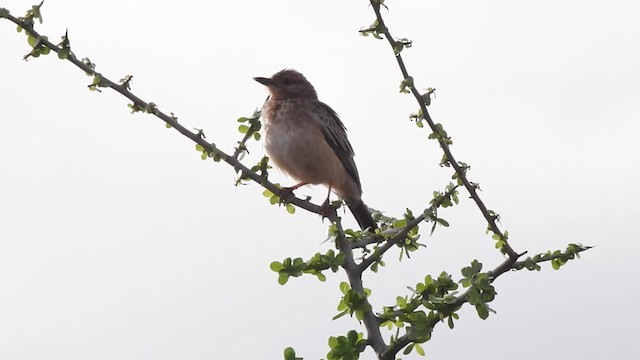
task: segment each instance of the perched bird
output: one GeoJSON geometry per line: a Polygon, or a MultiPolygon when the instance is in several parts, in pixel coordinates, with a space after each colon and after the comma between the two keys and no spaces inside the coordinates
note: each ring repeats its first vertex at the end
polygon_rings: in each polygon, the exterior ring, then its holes
{"type": "MultiPolygon", "coordinates": [[[[362,190],[359,175],[353,158],[354,152],[347,138],[346,129],[334,110],[319,100],[314,88],[301,73],[294,70],[286,69],[274,74],[271,78],[257,77],[253,79],[269,88],[270,96],[263,108],[263,115],[265,126],[265,148],[272,162],[285,173],[297,180],[299,184],[285,190],[291,191],[308,184],[323,184],[340,196],[345,201],[362,229],[373,229],[377,227],[367,207],[361,199],[362,190]]],[[[322,206],[329,207],[329,194],[322,206]]]]}

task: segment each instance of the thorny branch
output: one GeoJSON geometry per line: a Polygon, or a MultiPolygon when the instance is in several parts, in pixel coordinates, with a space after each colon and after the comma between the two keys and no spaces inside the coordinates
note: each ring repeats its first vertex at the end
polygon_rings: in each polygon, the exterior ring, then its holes
{"type": "MultiPolygon", "coordinates": [[[[204,139],[203,132],[200,130],[193,132],[178,122],[175,117],[168,115],[156,108],[154,103],[144,101],[129,90],[129,81],[119,84],[111,80],[100,73],[96,72],[92,66],[76,57],[72,52],[66,59],[89,75],[100,76],[100,87],[109,87],[133,102],[133,108],[144,109],[151,109],[146,112],[151,113],[203,148],[207,153],[217,155],[223,161],[229,164],[239,173],[249,178],[259,184],[273,193],[278,193],[279,187],[267,180],[261,175],[254,172],[238,160],[238,156],[243,149],[236,150],[233,155],[229,155],[204,139]]],[[[6,18],[22,28],[38,40],[40,46],[44,46],[57,53],[61,51],[60,48],[38,33],[31,24],[24,22],[9,14],[2,14],[6,18]]],[[[286,201],[308,211],[327,217],[330,221],[335,222],[338,217],[335,211],[329,214],[318,205],[312,203],[306,199],[301,199],[294,196],[289,196],[286,201]]],[[[248,135],[238,146],[242,146],[248,135]]]]}
{"type": "MultiPolygon", "coordinates": [[[[359,265],[355,262],[353,251],[345,236],[340,220],[336,222],[338,230],[338,236],[336,239],[336,244],[339,250],[345,254],[345,259],[343,267],[347,275],[351,288],[361,294],[365,294],[362,279],[362,272],[359,265]]],[[[380,331],[380,320],[371,309],[365,312],[363,321],[368,334],[368,342],[373,348],[378,355],[383,352],[386,346],[380,331]]],[[[365,304],[370,305],[367,298],[365,298],[365,304]]]]}
{"type": "MultiPolygon", "coordinates": [[[[455,171],[458,179],[467,190],[481,212],[488,224],[488,228],[502,240],[503,244],[501,251],[507,255],[506,259],[489,273],[492,283],[499,276],[512,269],[521,269],[526,266],[527,261],[518,261],[526,252],[519,254],[512,248],[505,235],[497,225],[497,215],[489,211],[478,194],[478,186],[467,179],[465,165],[457,161],[451,151],[446,138],[438,137],[438,142],[444,153],[447,162],[455,171]]],[[[409,333],[399,337],[388,347],[380,335],[380,318],[376,317],[372,319],[365,317],[364,321],[369,335],[369,343],[377,354],[379,359],[389,360],[394,359],[396,354],[411,342],[409,333]],[[375,324],[379,325],[374,328],[375,324]]],[[[395,40],[386,26],[380,10],[383,5],[381,0],[369,0],[376,16],[375,31],[384,34],[393,51],[404,80],[411,78],[401,55],[397,50],[399,45],[411,44],[405,40],[399,42],[395,40]]],[[[430,116],[427,107],[429,99],[420,94],[412,81],[406,81],[406,86],[416,99],[419,104],[423,118],[434,133],[439,133],[440,130],[430,116]]],[[[382,253],[398,241],[397,236],[393,239],[384,244],[381,253],[375,253],[361,262],[357,268],[344,267],[350,279],[354,276],[353,271],[357,274],[361,286],[361,272],[381,257],[382,253]]],[[[468,301],[467,296],[470,289],[466,291],[456,297],[454,302],[450,304],[450,308],[457,309],[468,301]]],[[[549,261],[566,254],[560,254],[539,257],[536,262],[549,261]]],[[[410,230],[410,225],[417,225],[422,219],[417,218],[405,227],[410,230]]],[[[440,316],[435,316],[430,328],[435,327],[440,320],[440,316]]],[[[576,253],[589,249],[589,247],[580,247],[576,253]]]]}
{"type": "MultiPolygon", "coordinates": [[[[277,193],[279,188],[264,176],[253,171],[239,161],[240,155],[246,150],[245,143],[251,136],[251,131],[245,134],[233,154],[229,155],[205,140],[203,131],[192,132],[178,122],[176,117],[168,115],[157,108],[153,103],[144,101],[129,90],[130,76],[120,84],[115,83],[94,70],[94,66],[87,60],[78,60],[70,50],[67,35],[58,47],[34,30],[32,17],[23,22],[1,9],[0,17],[6,18],[19,26],[36,39],[34,48],[45,47],[57,53],[68,52],[66,59],[88,74],[94,76],[94,87],[109,87],[133,102],[132,108],[153,114],[204,149],[206,153],[229,164],[243,177],[249,178],[273,193],[277,193]]],[[[343,267],[347,275],[351,288],[361,294],[365,294],[361,275],[389,249],[405,239],[409,232],[422,221],[428,220],[424,213],[411,220],[392,237],[386,240],[375,237],[366,237],[356,241],[348,241],[337,213],[334,211],[326,217],[337,226],[336,246],[345,256],[343,267]],[[353,250],[371,244],[385,242],[379,249],[358,263],[354,257],[353,250]]],[[[497,215],[487,209],[477,192],[478,187],[466,178],[466,166],[455,159],[449,147],[448,138],[438,137],[438,142],[444,153],[447,163],[455,170],[459,183],[466,188],[487,222],[490,230],[499,237],[503,244],[501,251],[508,256],[504,261],[488,273],[492,281],[509,270],[517,270],[544,262],[567,258],[568,252],[539,255],[524,261],[517,260],[526,253],[517,253],[510,245],[506,236],[497,225],[497,215]]],[[[381,318],[370,309],[364,313],[363,320],[368,335],[366,340],[376,353],[379,359],[392,360],[397,353],[412,342],[408,334],[400,336],[388,346],[385,342],[380,331],[381,318]]],[[[377,18],[375,30],[386,38],[394,51],[397,62],[404,79],[411,79],[398,48],[398,45],[407,46],[411,43],[405,40],[396,41],[385,24],[380,12],[383,0],[369,0],[377,18]]],[[[418,101],[423,118],[434,133],[439,133],[441,129],[434,123],[427,110],[428,98],[420,94],[412,81],[407,81],[405,85],[418,101]]],[[[326,210],[304,199],[290,196],[286,201],[313,213],[326,215],[326,210]]],[[[469,288],[448,305],[450,309],[457,309],[468,301],[469,288]]],[[[430,327],[435,327],[440,320],[440,316],[434,316],[430,327]]],[[[578,247],[570,256],[589,249],[589,247],[578,247]]],[[[34,17],[39,18],[39,8],[42,3],[33,9],[36,13],[34,17]]],[[[437,208],[442,204],[435,201],[430,208],[437,208]]],[[[445,195],[456,191],[456,186],[448,190],[445,195]]],[[[365,305],[371,305],[365,295],[365,305]]]]}
{"type": "MultiPolygon", "coordinates": [[[[375,252],[371,255],[365,258],[354,270],[363,273],[369,266],[382,257],[382,255],[395,245],[404,240],[410,231],[417,226],[427,218],[424,211],[421,215],[410,221],[396,234],[391,238],[385,241],[385,243],[375,252]]],[[[440,199],[434,203],[426,210],[434,210],[441,206],[443,201],[457,191],[457,186],[454,186],[438,198],[440,199]]],[[[351,247],[353,248],[357,247],[352,242],[351,247]]]]}
{"type": "MultiPolygon", "coordinates": [[[[453,168],[479,209],[487,222],[492,232],[500,236],[503,240],[505,245],[504,248],[505,253],[514,261],[518,258],[518,254],[512,249],[503,233],[496,224],[496,215],[491,213],[486,207],[477,192],[478,187],[469,181],[463,168],[453,155],[447,142],[443,138],[439,138],[438,142],[444,153],[448,162],[453,168]]],[[[380,0],[369,0],[375,13],[377,21],[377,30],[385,35],[392,49],[395,49],[398,44],[386,26],[380,12],[381,5],[380,0]]],[[[418,102],[424,119],[435,133],[440,131],[430,116],[424,98],[418,91],[412,81],[407,86],[418,102]]],[[[395,56],[397,62],[404,79],[409,79],[410,77],[401,55],[398,51],[395,56]]]]}

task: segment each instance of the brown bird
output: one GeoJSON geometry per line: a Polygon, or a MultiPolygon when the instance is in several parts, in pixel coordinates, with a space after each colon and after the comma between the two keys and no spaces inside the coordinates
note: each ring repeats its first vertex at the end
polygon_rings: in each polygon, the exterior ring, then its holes
{"type": "MultiPolygon", "coordinates": [[[[314,88],[301,73],[294,70],[286,69],[274,74],[271,78],[257,77],[253,79],[269,88],[270,96],[263,108],[263,117],[265,121],[265,148],[272,162],[285,173],[297,180],[300,183],[284,191],[291,191],[308,184],[323,184],[340,196],[347,204],[362,229],[373,229],[377,227],[367,207],[361,199],[362,190],[359,175],[353,158],[354,152],[347,138],[346,129],[334,110],[319,100],[314,88]]],[[[326,208],[329,204],[329,194],[322,206],[326,208]]]]}

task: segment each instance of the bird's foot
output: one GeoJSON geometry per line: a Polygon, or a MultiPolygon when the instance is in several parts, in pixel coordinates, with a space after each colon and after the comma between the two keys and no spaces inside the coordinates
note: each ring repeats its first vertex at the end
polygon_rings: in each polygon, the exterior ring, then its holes
{"type": "Polygon", "coordinates": [[[287,203],[289,198],[293,196],[294,196],[293,191],[297,188],[295,187],[282,187],[274,194],[278,196],[280,204],[287,203]]]}
{"type": "Polygon", "coordinates": [[[325,218],[329,218],[330,219],[336,215],[336,208],[333,207],[329,200],[329,198],[327,198],[320,206],[320,210],[319,214],[323,222],[325,218]]]}
{"type": "Polygon", "coordinates": [[[295,185],[291,187],[282,187],[275,193],[279,198],[279,202],[280,204],[284,203],[288,203],[289,198],[293,196],[293,191],[299,188],[299,187],[307,185],[309,183],[303,182],[300,183],[295,185]]]}

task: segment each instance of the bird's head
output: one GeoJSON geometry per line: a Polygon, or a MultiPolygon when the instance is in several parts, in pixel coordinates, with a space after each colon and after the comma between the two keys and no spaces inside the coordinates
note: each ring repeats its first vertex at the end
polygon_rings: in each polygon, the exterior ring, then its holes
{"type": "Polygon", "coordinates": [[[274,74],[271,78],[257,77],[253,79],[269,88],[272,99],[277,100],[297,98],[312,99],[317,101],[317,94],[314,88],[301,73],[290,69],[286,69],[274,74]]]}

